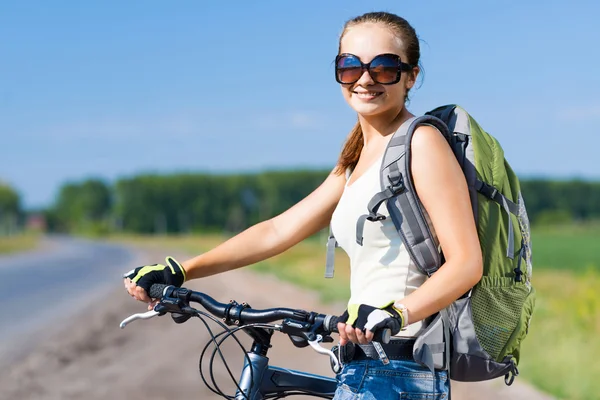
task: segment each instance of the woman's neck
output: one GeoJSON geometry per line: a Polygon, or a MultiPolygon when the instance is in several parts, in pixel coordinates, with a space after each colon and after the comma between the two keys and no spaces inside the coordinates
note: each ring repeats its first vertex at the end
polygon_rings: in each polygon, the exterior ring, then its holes
{"type": "Polygon", "coordinates": [[[380,114],[375,116],[363,116],[359,115],[359,122],[361,126],[363,134],[364,145],[365,149],[371,142],[378,142],[382,139],[395,132],[399,128],[402,123],[413,116],[403,105],[400,110],[396,109],[390,111],[384,114],[380,114]]]}

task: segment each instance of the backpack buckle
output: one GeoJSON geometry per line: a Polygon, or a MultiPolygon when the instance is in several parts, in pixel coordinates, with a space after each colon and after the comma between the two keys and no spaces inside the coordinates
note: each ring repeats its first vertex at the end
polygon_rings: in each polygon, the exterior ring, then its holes
{"type": "Polygon", "coordinates": [[[512,384],[517,376],[519,375],[519,371],[514,361],[515,360],[511,358],[510,360],[511,368],[505,376],[505,384],[508,386],[512,385],[512,384]]]}
{"type": "Polygon", "coordinates": [[[377,214],[369,214],[366,219],[373,222],[377,221],[381,221],[386,219],[386,216],[381,214],[377,214]]]}
{"type": "Polygon", "coordinates": [[[512,270],[515,274],[515,282],[522,282],[522,278],[523,272],[520,268],[520,266],[512,270]]]}
{"type": "Polygon", "coordinates": [[[495,199],[497,194],[498,194],[498,192],[497,188],[493,187],[493,189],[490,194],[490,198],[495,199]]]}
{"type": "Polygon", "coordinates": [[[387,178],[389,183],[388,190],[389,188],[394,196],[402,192],[405,188],[403,179],[403,175],[400,173],[392,173],[387,176],[387,178]]]}

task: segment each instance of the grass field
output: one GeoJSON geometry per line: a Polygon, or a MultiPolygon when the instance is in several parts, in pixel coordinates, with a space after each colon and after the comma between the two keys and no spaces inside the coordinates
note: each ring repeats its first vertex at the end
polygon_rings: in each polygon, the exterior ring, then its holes
{"type": "Polygon", "coordinates": [[[21,234],[16,236],[6,237],[0,237],[0,254],[4,254],[32,249],[38,244],[39,238],[37,235],[31,234],[21,234]]]}
{"type": "Polygon", "coordinates": [[[537,300],[529,334],[523,343],[520,370],[522,377],[543,390],[561,399],[575,399],[580,400],[597,399],[600,392],[600,340],[600,298],[597,293],[600,288],[600,272],[591,269],[581,275],[566,271],[555,271],[538,268],[534,273],[533,283],[537,292],[537,300]]]}
{"type": "Polygon", "coordinates": [[[546,269],[563,270],[569,270],[582,273],[591,268],[600,271],[600,224],[591,224],[556,227],[541,227],[533,230],[532,235],[532,245],[534,261],[534,267],[538,267],[546,269]]]}
{"type": "MultiPolygon", "coordinates": [[[[600,225],[534,229],[532,237],[534,259],[533,284],[537,291],[537,301],[530,332],[523,344],[520,370],[522,379],[529,381],[542,390],[562,399],[586,400],[596,398],[600,392],[600,340],[600,260],[600,225]]],[[[349,294],[349,265],[347,256],[338,248],[336,260],[336,273],[334,279],[323,279],[325,258],[325,237],[306,240],[283,254],[250,267],[259,272],[272,274],[305,287],[318,291],[324,301],[346,301],[349,294]]],[[[162,247],[167,251],[173,247],[194,254],[199,254],[223,241],[225,236],[211,236],[167,237],[120,237],[119,240],[145,246],[162,247]]]]}

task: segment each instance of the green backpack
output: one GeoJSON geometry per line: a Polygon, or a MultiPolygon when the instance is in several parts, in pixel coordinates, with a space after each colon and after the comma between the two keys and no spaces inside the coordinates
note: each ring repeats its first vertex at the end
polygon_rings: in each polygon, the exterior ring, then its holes
{"type": "MultiPolygon", "coordinates": [[[[443,255],[439,250],[439,242],[431,232],[425,211],[414,190],[410,166],[410,143],[415,130],[420,125],[427,124],[436,127],[447,139],[464,172],[467,182],[483,255],[483,277],[469,292],[439,313],[431,317],[428,326],[418,337],[413,350],[414,359],[430,369],[447,369],[452,379],[459,381],[480,381],[505,376],[505,383],[510,386],[518,372],[517,367],[520,357],[520,346],[528,331],[535,303],[535,292],[530,282],[532,274],[530,228],[518,178],[505,160],[503,151],[496,139],[484,131],[466,111],[455,105],[447,105],[406,121],[393,135],[385,152],[380,170],[381,192],[375,195],[369,203],[367,213],[357,221],[357,242],[361,245],[364,222],[376,223],[385,217],[377,212],[382,203],[386,202],[390,216],[414,262],[421,271],[431,277],[443,263],[443,255]]],[[[326,277],[333,277],[333,255],[337,243],[331,233],[328,242],[326,277]]]]}

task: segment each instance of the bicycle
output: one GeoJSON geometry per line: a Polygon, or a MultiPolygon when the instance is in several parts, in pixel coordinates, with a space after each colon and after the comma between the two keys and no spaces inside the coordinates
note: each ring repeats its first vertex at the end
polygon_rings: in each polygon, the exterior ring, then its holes
{"type": "MultiPolygon", "coordinates": [[[[198,317],[203,321],[212,338],[201,352],[199,367],[201,377],[205,385],[214,393],[228,399],[245,400],[275,399],[295,395],[306,395],[329,399],[333,398],[337,385],[336,379],[309,373],[268,365],[267,353],[271,345],[271,337],[274,331],[279,331],[288,335],[295,346],[300,347],[310,346],[319,353],[329,356],[332,369],[336,374],[341,371],[342,366],[333,349],[324,348],[319,344],[334,342],[331,333],[337,333],[337,325],[339,317],[289,308],[252,309],[247,303],[240,304],[233,300],[226,304],[217,301],[205,293],[159,284],[153,284],[149,292],[150,297],[160,300],[151,311],[132,315],[121,322],[121,329],[134,320],[150,318],[170,313],[175,323],[182,323],[193,317],[198,317]],[[253,341],[250,351],[245,351],[245,360],[239,380],[235,380],[220,350],[220,345],[231,336],[243,348],[241,343],[234,334],[241,330],[249,335],[253,341]],[[217,351],[223,361],[230,377],[236,384],[237,390],[235,396],[224,394],[216,383],[212,369],[217,351]],[[214,387],[208,383],[202,371],[202,360],[208,347],[212,342],[216,345],[210,360],[211,379],[214,387]],[[215,336],[203,316],[217,323],[224,331],[215,336]],[[210,314],[205,313],[190,306],[190,302],[200,303],[210,314]],[[281,321],[281,324],[270,324],[275,321],[281,321]]],[[[388,343],[392,330],[385,328],[375,332],[374,342],[388,343]]]]}

